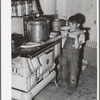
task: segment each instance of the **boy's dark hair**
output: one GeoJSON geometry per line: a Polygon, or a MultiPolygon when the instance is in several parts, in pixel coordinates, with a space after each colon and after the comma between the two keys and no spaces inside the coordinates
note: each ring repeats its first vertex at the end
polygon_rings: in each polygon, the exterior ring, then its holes
{"type": "Polygon", "coordinates": [[[74,16],[69,17],[68,21],[72,23],[82,24],[81,21],[81,19],[76,15],[72,15],[74,16]]]}
{"type": "Polygon", "coordinates": [[[79,13],[78,13],[74,15],[69,18],[68,21],[74,23],[78,23],[82,26],[84,24],[85,20],[85,16],[83,14],[79,13]]]}

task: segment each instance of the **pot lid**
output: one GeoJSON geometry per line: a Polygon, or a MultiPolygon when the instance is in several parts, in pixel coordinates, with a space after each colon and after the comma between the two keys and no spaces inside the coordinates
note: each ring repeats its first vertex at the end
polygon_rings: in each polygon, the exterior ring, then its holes
{"type": "Polygon", "coordinates": [[[34,19],[34,21],[47,21],[47,19],[43,17],[39,17],[39,18],[34,19]]]}

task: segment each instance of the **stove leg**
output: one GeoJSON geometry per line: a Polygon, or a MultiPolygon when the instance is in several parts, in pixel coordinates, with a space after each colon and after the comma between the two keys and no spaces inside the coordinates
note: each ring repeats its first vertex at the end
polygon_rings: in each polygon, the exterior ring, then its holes
{"type": "Polygon", "coordinates": [[[59,87],[56,79],[54,79],[55,84],[57,88],[59,87]]]}

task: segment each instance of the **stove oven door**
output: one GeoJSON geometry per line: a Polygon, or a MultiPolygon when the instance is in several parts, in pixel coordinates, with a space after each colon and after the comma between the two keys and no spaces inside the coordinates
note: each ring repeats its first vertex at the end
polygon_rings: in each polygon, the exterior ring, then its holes
{"type": "Polygon", "coordinates": [[[53,55],[53,49],[54,48],[50,49],[44,52],[39,55],[38,55],[40,63],[41,63],[40,71],[40,75],[44,73],[50,69],[53,65],[54,58],[53,55]]]}

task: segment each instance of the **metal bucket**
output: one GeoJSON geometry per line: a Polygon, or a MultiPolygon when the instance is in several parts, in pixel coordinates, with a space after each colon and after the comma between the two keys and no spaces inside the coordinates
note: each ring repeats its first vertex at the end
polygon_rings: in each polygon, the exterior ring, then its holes
{"type": "Polygon", "coordinates": [[[88,66],[90,62],[86,59],[83,59],[82,62],[82,70],[85,70],[88,66]]]}

